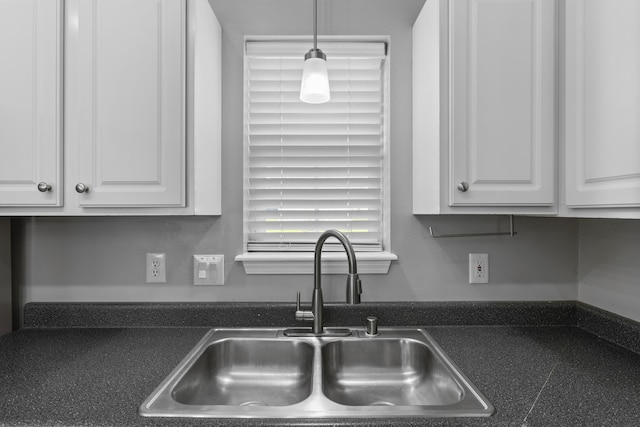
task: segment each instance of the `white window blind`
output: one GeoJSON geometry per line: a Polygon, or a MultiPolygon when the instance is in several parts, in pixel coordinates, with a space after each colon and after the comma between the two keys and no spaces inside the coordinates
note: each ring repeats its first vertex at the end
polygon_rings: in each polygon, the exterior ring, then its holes
{"type": "MultiPolygon", "coordinates": [[[[384,78],[385,44],[381,42],[338,42],[320,43],[319,47],[326,53],[331,93],[331,101],[324,104],[306,104],[298,100],[305,52],[310,48],[309,42],[246,42],[246,75],[247,81],[245,111],[247,146],[245,192],[245,225],[248,251],[312,251],[319,234],[328,229],[338,229],[347,235],[357,251],[382,251],[383,222],[382,209],[384,137],[384,78]]],[[[328,249],[340,244],[330,241],[324,246],[328,249]]]]}

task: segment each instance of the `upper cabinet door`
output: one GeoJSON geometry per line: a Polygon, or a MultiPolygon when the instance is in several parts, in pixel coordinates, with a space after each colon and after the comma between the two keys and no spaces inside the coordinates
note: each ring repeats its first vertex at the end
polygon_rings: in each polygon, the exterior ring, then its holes
{"type": "Polygon", "coordinates": [[[556,2],[551,0],[455,0],[450,2],[450,170],[449,202],[451,206],[554,206],[556,181],[555,164],[555,72],[556,2]]]}
{"type": "Polygon", "coordinates": [[[1,0],[0,5],[0,206],[61,206],[62,200],[61,147],[62,117],[61,113],[62,51],[62,0],[1,0]]]}
{"type": "Polygon", "coordinates": [[[640,207],[640,2],[636,0],[566,0],[565,95],[566,193],[566,204],[571,207],[640,207]]]}
{"type": "Polygon", "coordinates": [[[65,131],[68,154],[66,167],[67,189],[82,207],[106,207],[185,206],[185,101],[186,9],[185,0],[68,0],[66,4],[65,131]],[[87,191],[77,193],[75,187],[81,183],[87,191]]]}

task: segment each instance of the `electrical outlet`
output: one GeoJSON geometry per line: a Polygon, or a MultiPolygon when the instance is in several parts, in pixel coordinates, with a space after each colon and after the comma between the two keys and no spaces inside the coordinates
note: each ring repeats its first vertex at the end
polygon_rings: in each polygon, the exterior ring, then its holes
{"type": "Polygon", "coordinates": [[[166,261],[164,253],[146,253],[146,283],[166,283],[166,261]]]}
{"type": "Polygon", "coordinates": [[[478,283],[489,283],[489,263],[488,254],[469,254],[469,284],[478,283]]]}

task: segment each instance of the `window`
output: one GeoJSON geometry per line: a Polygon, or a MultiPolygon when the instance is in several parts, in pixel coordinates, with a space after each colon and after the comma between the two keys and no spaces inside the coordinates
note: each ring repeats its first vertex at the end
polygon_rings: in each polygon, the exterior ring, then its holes
{"type": "MultiPolygon", "coordinates": [[[[333,41],[318,44],[326,54],[331,88],[331,101],[324,104],[306,104],[298,100],[305,52],[309,49],[309,42],[282,40],[278,41],[247,41],[245,61],[245,149],[244,224],[246,249],[250,253],[313,252],[316,240],[323,231],[332,228],[345,232],[357,252],[383,252],[386,241],[385,188],[386,165],[385,160],[388,119],[386,85],[386,45],[383,41],[350,42],[333,41]]],[[[339,243],[330,239],[324,246],[325,250],[342,250],[339,243]]]]}

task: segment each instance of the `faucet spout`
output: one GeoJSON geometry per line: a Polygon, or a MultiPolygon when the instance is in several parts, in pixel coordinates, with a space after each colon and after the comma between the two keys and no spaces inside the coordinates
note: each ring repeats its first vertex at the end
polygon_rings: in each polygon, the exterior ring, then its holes
{"type": "Polygon", "coordinates": [[[360,304],[361,300],[360,295],[362,292],[362,287],[361,282],[357,274],[349,274],[347,278],[346,295],[346,302],[351,305],[360,304]]]}

